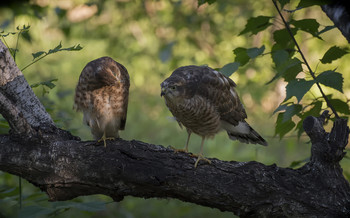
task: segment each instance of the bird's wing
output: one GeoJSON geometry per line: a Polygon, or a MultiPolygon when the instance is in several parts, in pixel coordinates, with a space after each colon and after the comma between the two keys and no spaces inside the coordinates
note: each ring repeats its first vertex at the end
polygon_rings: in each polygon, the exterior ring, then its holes
{"type": "Polygon", "coordinates": [[[121,118],[120,129],[123,130],[125,129],[126,122],[127,116],[128,100],[130,83],[129,75],[127,70],[123,65],[116,62],[120,72],[120,84],[122,87],[123,103],[123,110],[124,112],[121,118]]]}
{"type": "Polygon", "coordinates": [[[202,67],[201,73],[197,73],[200,75],[201,79],[198,85],[197,91],[196,93],[207,98],[216,107],[221,119],[225,121],[234,125],[238,125],[238,122],[244,120],[247,116],[244,108],[235,90],[236,84],[229,78],[225,76],[219,72],[212,69],[208,67],[202,67]]]}

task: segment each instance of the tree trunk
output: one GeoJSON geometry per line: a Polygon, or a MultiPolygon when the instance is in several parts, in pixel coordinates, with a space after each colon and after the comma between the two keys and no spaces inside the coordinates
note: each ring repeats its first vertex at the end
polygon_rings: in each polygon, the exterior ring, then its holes
{"type": "Polygon", "coordinates": [[[336,120],[331,133],[326,133],[322,126],[325,114],[319,118],[309,117],[304,120],[304,128],[312,143],[312,155],[309,162],[299,169],[281,168],[275,165],[268,166],[254,161],[248,162],[222,161],[215,159],[210,159],[212,163],[200,162],[198,167],[194,168],[195,158],[185,153],[176,153],[172,150],[159,145],[154,145],[134,140],[130,141],[119,139],[107,142],[106,148],[100,143],[93,141],[83,141],[67,132],[57,128],[36,97],[13,61],[7,49],[0,40],[0,111],[12,127],[9,135],[0,135],[0,170],[22,177],[46,192],[52,201],[62,201],[85,195],[102,194],[112,197],[116,201],[121,201],[124,196],[174,198],[230,212],[243,217],[280,217],[290,216],[294,217],[317,216],[344,217],[350,216],[350,187],[348,182],[343,176],[339,162],[344,156],[344,149],[347,143],[349,132],[346,120],[336,120]]]}

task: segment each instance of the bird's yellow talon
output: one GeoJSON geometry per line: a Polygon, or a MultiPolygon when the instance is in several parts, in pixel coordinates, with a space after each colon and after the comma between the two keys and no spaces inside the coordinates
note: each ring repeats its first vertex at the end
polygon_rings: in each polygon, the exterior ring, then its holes
{"type": "Polygon", "coordinates": [[[104,143],[104,147],[106,147],[106,140],[115,140],[115,138],[113,137],[106,137],[105,134],[106,133],[104,133],[101,139],[98,140],[98,142],[99,142],[103,141],[104,143]]]}
{"type": "Polygon", "coordinates": [[[196,168],[200,160],[202,160],[208,162],[208,164],[211,164],[211,161],[208,159],[202,156],[202,154],[197,154],[199,155],[192,155],[194,156],[198,156],[197,160],[196,161],[194,167],[195,165],[195,169],[196,168]]]}
{"type": "Polygon", "coordinates": [[[176,149],[175,147],[171,146],[168,147],[173,150],[174,150],[174,153],[180,153],[178,152],[188,153],[188,149],[176,149]]]}

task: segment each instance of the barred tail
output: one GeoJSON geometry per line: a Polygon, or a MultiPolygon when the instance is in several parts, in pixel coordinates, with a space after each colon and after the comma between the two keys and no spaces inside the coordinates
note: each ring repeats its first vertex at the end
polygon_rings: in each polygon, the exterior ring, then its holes
{"type": "Polygon", "coordinates": [[[233,140],[237,140],[241,142],[249,144],[249,143],[254,144],[260,144],[264,146],[268,145],[266,141],[246,122],[245,121],[241,121],[238,125],[235,126],[231,124],[229,125],[225,125],[224,128],[227,132],[230,139],[233,140]]]}

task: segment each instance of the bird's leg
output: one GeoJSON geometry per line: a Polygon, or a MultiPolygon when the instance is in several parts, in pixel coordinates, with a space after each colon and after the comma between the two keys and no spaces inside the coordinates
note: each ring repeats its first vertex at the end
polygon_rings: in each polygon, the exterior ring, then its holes
{"type": "Polygon", "coordinates": [[[104,147],[106,147],[106,140],[115,140],[115,138],[113,137],[106,137],[105,131],[103,135],[104,136],[100,137],[102,138],[97,141],[99,142],[103,141],[104,143],[104,147]]]}
{"type": "Polygon", "coordinates": [[[188,146],[191,134],[191,131],[188,131],[188,135],[186,144],[185,149],[177,149],[171,146],[169,147],[174,150],[175,153],[182,152],[188,153],[188,146]]]}
{"type": "Polygon", "coordinates": [[[211,161],[203,156],[203,146],[205,138],[206,137],[202,136],[202,140],[201,144],[200,153],[197,155],[193,155],[198,157],[196,161],[194,167],[195,165],[195,169],[196,168],[200,160],[203,160],[209,163],[210,165],[211,163],[211,161]]]}

